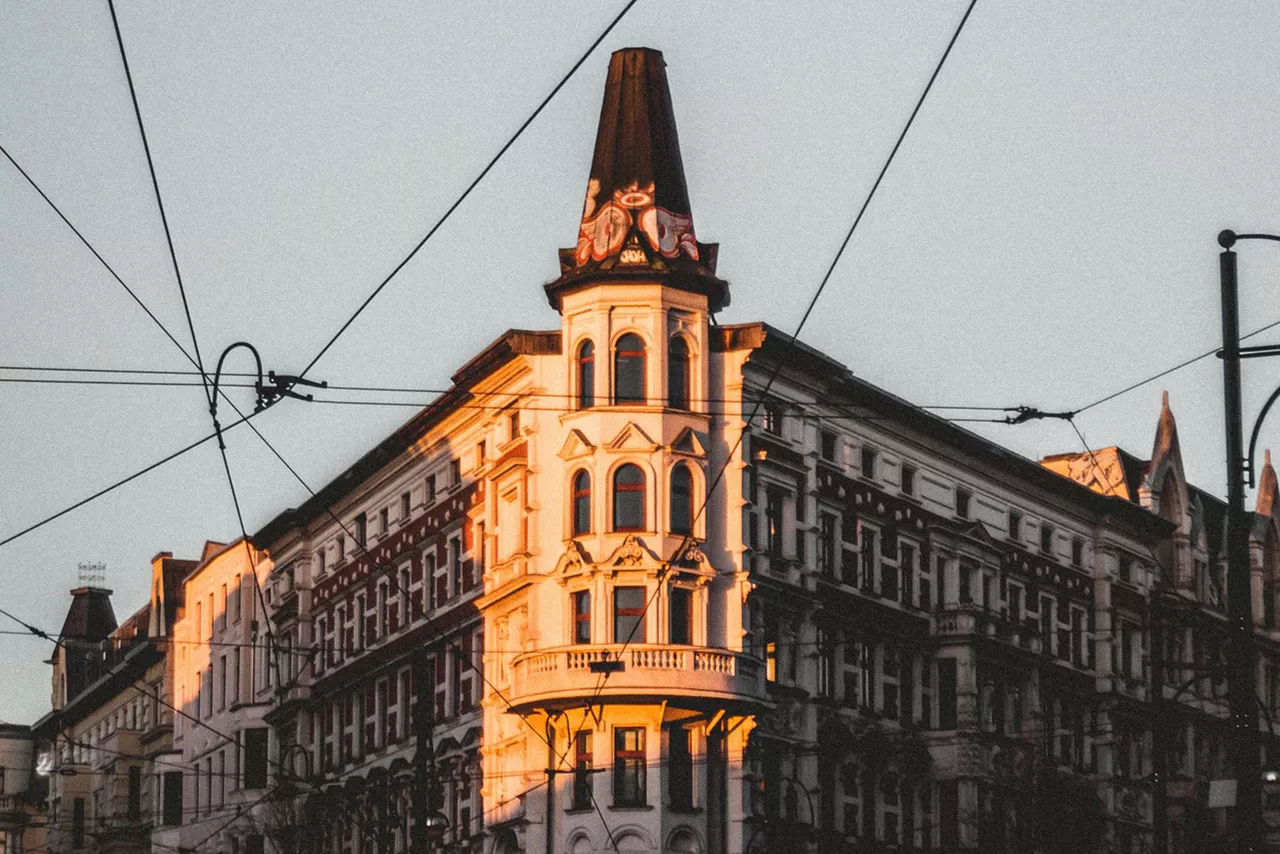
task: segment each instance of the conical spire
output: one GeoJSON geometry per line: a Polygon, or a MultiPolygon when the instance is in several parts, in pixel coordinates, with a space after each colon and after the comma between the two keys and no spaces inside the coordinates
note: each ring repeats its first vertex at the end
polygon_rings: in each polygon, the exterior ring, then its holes
{"type": "Polygon", "coordinates": [[[1176,422],[1169,403],[1169,394],[1166,389],[1162,394],[1162,409],[1160,415],[1152,453],[1152,459],[1153,465],[1175,451],[1180,452],[1176,422]]]}
{"type": "Polygon", "coordinates": [[[562,294],[602,279],[663,277],[669,285],[707,294],[712,312],[729,303],[727,284],[714,275],[717,245],[700,243],[696,240],[663,54],[649,48],[630,48],[616,51],[611,58],[577,247],[560,250],[561,277],[545,287],[552,305],[558,307],[562,294]]]}

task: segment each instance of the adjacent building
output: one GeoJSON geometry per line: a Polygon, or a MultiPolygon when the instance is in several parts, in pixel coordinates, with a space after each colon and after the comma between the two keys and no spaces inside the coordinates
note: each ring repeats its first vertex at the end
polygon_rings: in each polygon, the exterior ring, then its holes
{"type": "Polygon", "coordinates": [[[44,811],[45,797],[42,777],[35,773],[35,737],[30,727],[0,722],[0,854],[18,854],[42,852],[46,846],[44,811]]]}

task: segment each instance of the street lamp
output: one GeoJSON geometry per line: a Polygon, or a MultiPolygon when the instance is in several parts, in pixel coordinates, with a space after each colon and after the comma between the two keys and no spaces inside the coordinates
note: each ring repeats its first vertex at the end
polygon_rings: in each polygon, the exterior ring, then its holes
{"type": "Polygon", "coordinates": [[[1228,669],[1234,767],[1237,788],[1236,807],[1239,852],[1256,852],[1261,844],[1262,817],[1261,813],[1262,783],[1254,692],[1256,663],[1252,619],[1252,602],[1247,515],[1244,500],[1246,477],[1253,484],[1253,458],[1259,428],[1280,389],[1269,400],[1255,423],[1247,458],[1244,451],[1240,359],[1280,355],[1280,345],[1240,347],[1236,253],[1231,249],[1238,240],[1253,239],[1280,241],[1280,236],[1265,234],[1240,234],[1226,229],[1219,234],[1223,345],[1218,355],[1223,361],[1228,497],[1227,529],[1228,605],[1232,642],[1229,649],[1228,669]]]}

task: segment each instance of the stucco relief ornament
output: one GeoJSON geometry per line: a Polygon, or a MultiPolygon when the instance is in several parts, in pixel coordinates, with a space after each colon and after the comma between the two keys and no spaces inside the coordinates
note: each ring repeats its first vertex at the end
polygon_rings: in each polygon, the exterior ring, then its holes
{"type": "Polygon", "coordinates": [[[556,570],[558,574],[564,575],[579,572],[590,560],[579,543],[571,539],[564,553],[557,562],[556,570]]]}
{"type": "Polygon", "coordinates": [[[613,562],[615,566],[638,566],[646,556],[646,552],[633,535],[628,535],[622,544],[613,555],[613,562]]]}
{"type": "Polygon", "coordinates": [[[655,205],[653,182],[641,188],[636,181],[622,189],[615,190],[612,198],[597,206],[597,196],[601,189],[599,180],[592,178],[588,185],[575,260],[580,267],[589,260],[601,261],[619,252],[634,221],[654,250],[669,258],[674,258],[682,250],[694,260],[699,260],[699,255],[691,217],[673,212],[655,205]]]}

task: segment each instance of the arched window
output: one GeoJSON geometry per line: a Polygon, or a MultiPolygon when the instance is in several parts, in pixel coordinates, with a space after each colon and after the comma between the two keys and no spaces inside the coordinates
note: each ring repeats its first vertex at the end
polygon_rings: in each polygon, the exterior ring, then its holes
{"type": "Polygon", "coordinates": [[[572,531],[574,536],[591,532],[591,482],[589,472],[581,470],[573,477],[572,490],[572,531]]]}
{"type": "Polygon", "coordinates": [[[688,409],[690,402],[690,356],[688,344],[683,337],[676,336],[670,339],[668,353],[668,407],[678,409],[688,409]]]}
{"type": "Polygon", "coordinates": [[[691,534],[693,526],[693,478],[687,464],[679,463],[672,471],[670,481],[670,531],[674,534],[691,534]]]}
{"type": "Polygon", "coordinates": [[[613,499],[613,531],[637,531],[645,529],[645,498],[646,488],[644,472],[635,464],[625,464],[616,471],[613,481],[614,492],[613,499]]]}
{"type": "Polygon", "coordinates": [[[594,404],[594,387],[595,381],[594,358],[594,344],[589,339],[579,346],[577,357],[578,408],[591,408],[594,404]]]}
{"type": "Polygon", "coordinates": [[[614,404],[644,403],[646,398],[645,382],[646,364],[646,349],[642,340],[637,334],[629,333],[620,338],[615,346],[614,365],[614,404]]]}

